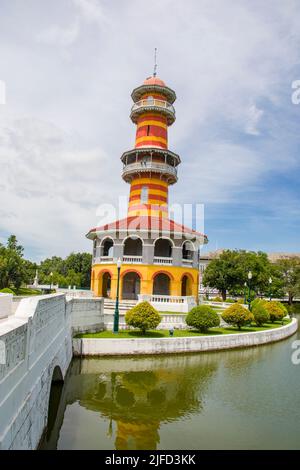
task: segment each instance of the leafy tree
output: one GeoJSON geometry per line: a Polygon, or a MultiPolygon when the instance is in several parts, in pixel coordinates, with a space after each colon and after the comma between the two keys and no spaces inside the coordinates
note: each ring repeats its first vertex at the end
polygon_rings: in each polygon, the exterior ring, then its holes
{"type": "Polygon", "coordinates": [[[248,272],[252,271],[252,277],[250,285],[252,292],[261,293],[268,292],[269,286],[269,279],[273,269],[266,253],[260,252],[250,252],[243,250],[224,250],[221,255],[213,259],[209,264],[204,272],[203,281],[204,286],[208,286],[219,290],[222,296],[224,302],[228,291],[233,294],[243,295],[245,281],[248,283],[248,272]]]}
{"type": "Polygon", "coordinates": [[[23,255],[24,248],[20,245],[18,245],[18,243],[17,239],[15,235],[10,235],[7,241],[7,249],[16,252],[21,258],[23,255]]]}
{"type": "Polygon", "coordinates": [[[158,326],[161,321],[161,317],[158,311],[147,302],[146,301],[138,304],[126,313],[125,320],[127,325],[132,326],[141,330],[143,334],[150,329],[154,329],[158,326]]]}
{"type": "Polygon", "coordinates": [[[186,316],[186,321],[187,325],[192,327],[198,330],[203,333],[207,332],[209,328],[216,327],[220,325],[220,320],[219,316],[214,309],[207,305],[202,305],[193,308],[186,316]]]}
{"type": "Polygon", "coordinates": [[[270,320],[270,316],[268,311],[265,307],[266,301],[265,301],[261,299],[257,299],[251,303],[252,310],[251,308],[255,323],[259,326],[263,326],[262,325],[270,320]]]}
{"type": "Polygon", "coordinates": [[[284,306],[284,305],[279,302],[273,301],[269,302],[264,302],[264,307],[267,311],[269,315],[270,320],[273,324],[276,321],[281,321],[287,314],[287,310],[284,306]]]}
{"type": "Polygon", "coordinates": [[[81,274],[81,287],[89,288],[91,280],[91,273],[92,255],[88,253],[72,253],[66,258],[65,263],[67,272],[71,270],[81,274]]]}
{"type": "Polygon", "coordinates": [[[224,311],[222,315],[221,315],[223,320],[227,323],[231,325],[237,326],[240,331],[241,327],[250,324],[254,319],[253,315],[248,309],[244,307],[240,304],[236,303],[237,304],[233,304],[224,311]]]}
{"type": "Polygon", "coordinates": [[[15,235],[11,235],[8,239],[6,247],[0,244],[0,288],[10,287],[12,285],[17,289],[20,287],[26,274],[26,268],[25,263],[23,257],[23,248],[20,244],[19,246],[15,235]]]}
{"type": "Polygon", "coordinates": [[[213,259],[208,265],[204,272],[203,281],[204,286],[208,286],[219,290],[222,296],[223,301],[226,301],[227,290],[232,287],[236,286],[238,279],[237,266],[237,262],[238,252],[235,251],[225,250],[220,256],[213,259]]]}
{"type": "Polygon", "coordinates": [[[281,275],[282,287],[288,295],[289,301],[289,305],[292,305],[293,300],[295,296],[300,295],[300,257],[289,257],[291,258],[282,259],[277,262],[277,267],[281,275]]]}

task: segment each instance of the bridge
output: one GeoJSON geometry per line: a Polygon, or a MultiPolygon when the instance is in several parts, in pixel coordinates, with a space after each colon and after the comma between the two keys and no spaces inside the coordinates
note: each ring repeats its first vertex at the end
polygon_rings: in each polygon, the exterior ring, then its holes
{"type": "Polygon", "coordinates": [[[15,312],[12,307],[12,297],[9,293],[0,295],[0,444],[0,450],[9,449],[36,449],[48,426],[48,409],[51,390],[56,382],[62,382],[72,359],[72,337],[75,333],[96,331],[103,328],[103,299],[70,298],[65,293],[30,297],[21,300],[15,312]]]}

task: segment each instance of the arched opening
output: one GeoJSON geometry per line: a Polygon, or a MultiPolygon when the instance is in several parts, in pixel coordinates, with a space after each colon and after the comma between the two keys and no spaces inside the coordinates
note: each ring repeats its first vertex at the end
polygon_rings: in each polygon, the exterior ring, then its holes
{"type": "Polygon", "coordinates": [[[160,238],[156,240],[154,250],[154,257],[166,257],[171,258],[172,256],[172,244],[170,240],[168,239],[160,238]]]}
{"type": "Polygon", "coordinates": [[[189,241],[185,241],[183,244],[182,249],[182,258],[188,260],[192,260],[193,258],[194,248],[193,244],[189,241]]]}
{"type": "Polygon", "coordinates": [[[153,295],[170,295],[170,279],[168,275],[164,273],[159,273],[154,277],[153,284],[153,295]]]}
{"type": "Polygon", "coordinates": [[[129,237],[125,240],[124,245],[124,256],[142,256],[143,246],[142,241],[140,238],[136,237],[129,237]]]}
{"type": "Polygon", "coordinates": [[[59,406],[63,387],[63,377],[62,372],[59,366],[56,366],[53,371],[48,405],[47,424],[44,435],[40,444],[45,448],[51,436],[56,420],[59,406]]]}
{"type": "Polygon", "coordinates": [[[185,274],[182,278],[181,283],[181,296],[191,296],[192,294],[192,282],[190,277],[186,275],[185,274]]]}
{"type": "Polygon", "coordinates": [[[135,272],[128,272],[128,273],[124,275],[123,279],[122,288],[122,299],[133,300],[137,300],[138,298],[138,294],[140,294],[140,276],[135,272]]]}
{"type": "Polygon", "coordinates": [[[109,272],[105,272],[102,277],[102,297],[107,298],[109,298],[111,293],[111,276],[109,272]]]}
{"type": "Polygon", "coordinates": [[[111,257],[113,257],[113,248],[114,244],[112,239],[108,238],[104,240],[103,239],[102,246],[102,256],[111,257]]]}

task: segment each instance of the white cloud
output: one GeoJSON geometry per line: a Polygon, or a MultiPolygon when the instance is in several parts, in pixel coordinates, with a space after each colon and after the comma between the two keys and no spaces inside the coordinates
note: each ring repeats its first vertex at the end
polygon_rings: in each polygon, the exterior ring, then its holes
{"type": "Polygon", "coordinates": [[[43,43],[48,45],[52,45],[66,47],[71,46],[78,38],[80,32],[79,21],[75,19],[74,23],[73,23],[65,27],[61,27],[54,25],[36,35],[37,42],[43,43]]]}
{"type": "Polygon", "coordinates": [[[248,114],[249,118],[245,128],[246,132],[247,133],[251,135],[259,135],[260,133],[258,126],[262,117],[264,113],[265,112],[261,109],[257,108],[255,104],[254,104],[250,106],[248,110],[248,114]]]}
{"type": "Polygon", "coordinates": [[[92,23],[94,22],[100,25],[102,25],[106,20],[106,18],[104,14],[103,9],[99,1],[97,0],[72,0],[74,5],[76,6],[86,21],[92,23]]]}
{"type": "MultiPolygon", "coordinates": [[[[45,16],[46,8],[37,0],[31,0],[23,11],[22,20],[16,7],[4,1],[2,6],[6,21],[0,32],[0,60],[1,78],[7,84],[7,105],[0,107],[0,198],[5,201],[1,210],[0,232],[14,232],[28,244],[48,254],[63,253],[86,246],[83,235],[97,222],[96,209],[103,202],[116,202],[119,195],[128,193],[128,187],[121,179],[120,153],[134,146],[135,127],[129,120],[131,90],[152,73],[154,47],[158,47],[158,73],[177,94],[176,108],[177,120],[169,131],[170,149],[181,154],[182,164],[179,170],[179,183],[171,189],[172,196],[206,203],[227,202],[253,196],[254,191],[263,191],[265,177],[284,168],[292,171],[298,163],[297,158],[286,150],[281,122],[291,117],[285,110],[290,105],[294,114],[299,110],[290,103],[291,72],[298,65],[300,38],[298,1],[255,1],[225,2],[214,0],[191,0],[187,2],[172,0],[145,2],[139,0],[108,2],[81,0],[53,0],[51,14],[45,16]],[[278,122],[268,120],[268,102],[281,111],[278,122]],[[68,59],[57,53],[57,49],[68,49],[68,59]],[[250,143],[259,141],[261,148],[253,148],[250,143]],[[259,134],[261,139],[252,139],[248,136],[259,134]],[[283,94],[284,86],[288,89],[287,98],[283,94]]],[[[288,145],[299,141],[299,134],[290,132],[288,145]]]]}

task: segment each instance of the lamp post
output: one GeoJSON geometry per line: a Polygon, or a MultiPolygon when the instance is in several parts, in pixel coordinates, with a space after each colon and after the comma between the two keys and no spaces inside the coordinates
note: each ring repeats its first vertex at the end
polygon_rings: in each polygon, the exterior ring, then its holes
{"type": "Polygon", "coordinates": [[[271,302],[272,296],[271,286],[272,284],[272,279],[273,278],[269,277],[269,299],[271,302]]]}
{"type": "Polygon", "coordinates": [[[114,320],[113,333],[117,334],[119,330],[119,293],[120,275],[121,265],[122,263],[120,258],[118,258],[117,263],[117,283],[116,302],[114,314],[114,320]]]}
{"type": "Polygon", "coordinates": [[[251,310],[251,285],[252,273],[250,270],[248,273],[248,309],[251,310]]]}
{"type": "Polygon", "coordinates": [[[52,282],[53,272],[50,272],[50,294],[51,292],[52,286],[52,282]]]}
{"type": "Polygon", "coordinates": [[[244,304],[248,303],[247,302],[247,282],[245,282],[244,285],[244,304]]]}

